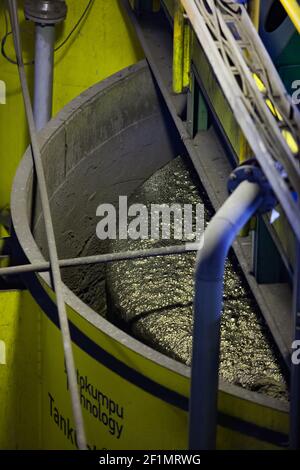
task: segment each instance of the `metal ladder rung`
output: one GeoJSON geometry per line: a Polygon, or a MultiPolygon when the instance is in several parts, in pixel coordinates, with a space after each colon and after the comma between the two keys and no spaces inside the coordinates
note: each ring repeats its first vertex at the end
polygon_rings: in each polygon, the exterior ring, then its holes
{"type": "Polygon", "coordinates": [[[236,68],[238,67],[233,66],[231,67],[230,68],[231,72],[235,75],[240,75],[240,71],[236,68]]]}
{"type": "Polygon", "coordinates": [[[245,41],[241,38],[242,39],[236,39],[235,37],[235,40],[237,44],[241,49],[245,49],[253,47],[251,43],[249,41],[245,41]]]}

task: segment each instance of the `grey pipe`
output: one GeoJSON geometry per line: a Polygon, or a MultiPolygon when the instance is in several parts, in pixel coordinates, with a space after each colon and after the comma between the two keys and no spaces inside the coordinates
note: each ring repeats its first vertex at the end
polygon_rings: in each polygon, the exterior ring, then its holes
{"type": "MultiPolygon", "coordinates": [[[[100,264],[105,264],[113,262],[128,260],[133,260],[145,258],[149,258],[163,256],[171,256],[196,251],[196,249],[193,244],[185,244],[181,245],[176,245],[143,250],[135,250],[97,255],[67,259],[62,259],[58,260],[59,266],[62,268],[100,264]]],[[[0,268],[0,277],[5,276],[13,276],[21,274],[25,274],[35,272],[46,272],[50,270],[51,266],[49,262],[45,261],[43,262],[15,266],[11,266],[4,268],[0,268]]]]}
{"type": "Polygon", "coordinates": [[[35,68],[34,91],[34,118],[37,131],[42,130],[51,118],[52,114],[53,82],[54,52],[55,34],[55,25],[44,25],[36,24],[35,55],[35,68]]]}
{"type": "Polygon", "coordinates": [[[226,257],[231,246],[238,233],[259,208],[264,199],[264,193],[258,184],[243,181],[227,200],[210,222],[204,234],[203,248],[199,250],[196,267],[193,347],[189,423],[189,446],[191,450],[202,450],[215,448],[216,440],[217,412],[220,342],[220,328],[223,292],[223,280],[226,257]]]}

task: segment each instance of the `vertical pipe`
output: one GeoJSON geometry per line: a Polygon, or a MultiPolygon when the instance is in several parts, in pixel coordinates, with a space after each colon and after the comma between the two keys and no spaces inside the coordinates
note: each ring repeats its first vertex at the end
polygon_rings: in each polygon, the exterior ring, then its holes
{"type": "MultiPolygon", "coordinates": [[[[291,363],[291,369],[290,403],[290,447],[293,449],[300,449],[300,364],[291,363]]],[[[294,333],[293,341],[300,341],[300,243],[297,239],[296,244],[296,250],[294,274],[293,298],[294,322],[294,333]]]]}
{"type": "Polygon", "coordinates": [[[39,132],[44,127],[51,118],[52,114],[53,81],[54,54],[55,32],[55,25],[46,25],[36,24],[35,60],[34,96],[34,116],[36,128],[39,132]]]}
{"type": "Polygon", "coordinates": [[[243,181],[213,218],[205,231],[203,245],[198,254],[196,269],[193,345],[191,389],[190,396],[189,431],[189,445],[191,450],[199,450],[214,449],[216,444],[217,410],[219,366],[220,342],[220,328],[223,292],[223,286],[224,266],[229,249],[239,231],[255,213],[263,201],[263,194],[259,184],[243,181]]]}

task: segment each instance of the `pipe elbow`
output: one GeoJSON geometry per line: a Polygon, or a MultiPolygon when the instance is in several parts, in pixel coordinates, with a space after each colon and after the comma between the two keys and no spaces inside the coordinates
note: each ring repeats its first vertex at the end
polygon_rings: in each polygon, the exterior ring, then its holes
{"type": "Polygon", "coordinates": [[[233,225],[228,219],[221,217],[215,217],[208,227],[204,234],[203,244],[197,255],[196,268],[196,277],[198,280],[209,281],[219,281],[223,279],[224,269],[224,261],[227,256],[230,247],[233,239],[233,225]]]}

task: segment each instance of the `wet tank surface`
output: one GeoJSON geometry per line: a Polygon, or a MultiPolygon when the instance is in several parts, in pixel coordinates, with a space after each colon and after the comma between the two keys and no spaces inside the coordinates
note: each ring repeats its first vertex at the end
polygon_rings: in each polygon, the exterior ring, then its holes
{"type": "MultiPolygon", "coordinates": [[[[152,347],[188,365],[191,363],[193,316],[194,276],[196,253],[187,253],[182,255],[127,261],[110,264],[107,268],[107,287],[109,303],[109,315],[112,320],[152,347]]],[[[223,378],[230,383],[283,400],[287,400],[287,387],[275,349],[260,312],[232,253],[226,267],[224,290],[224,309],[222,318],[220,371],[223,378]]],[[[131,196],[127,204],[145,204],[150,218],[152,204],[192,204],[205,203],[205,223],[209,221],[213,213],[206,195],[201,190],[195,172],[184,158],[178,157],[158,171],[131,196]]],[[[109,250],[117,252],[130,250],[147,249],[168,244],[176,244],[179,240],[155,240],[150,238],[143,240],[132,240],[129,236],[127,240],[110,241],[109,250]]]]}

